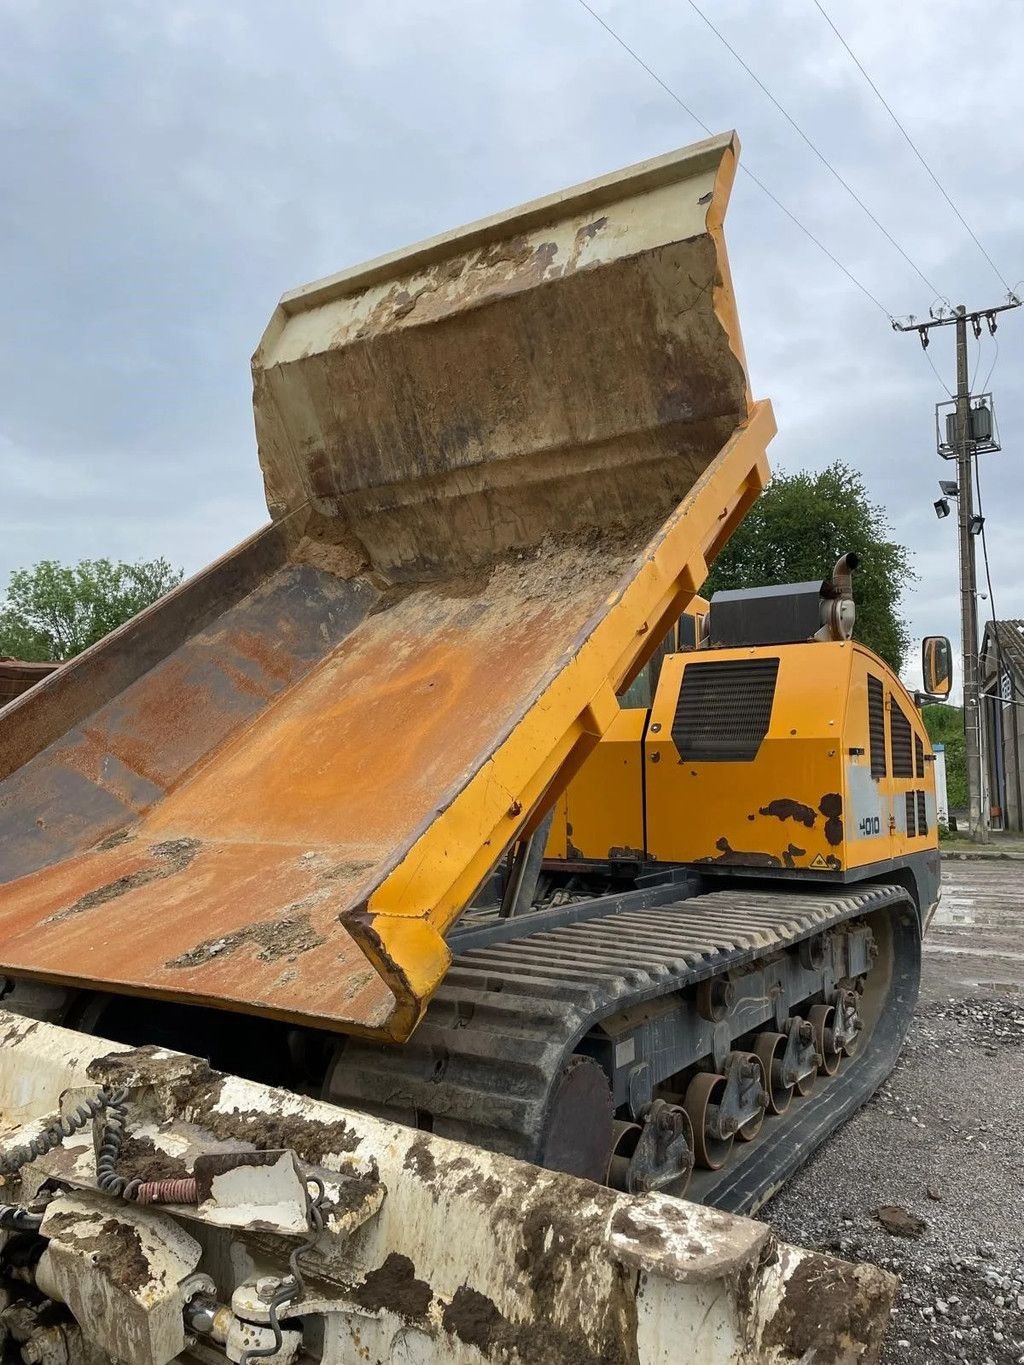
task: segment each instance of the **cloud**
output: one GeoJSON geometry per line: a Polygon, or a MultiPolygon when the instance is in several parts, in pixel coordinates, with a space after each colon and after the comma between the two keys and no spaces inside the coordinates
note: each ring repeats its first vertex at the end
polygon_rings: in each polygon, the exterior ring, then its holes
{"type": "MultiPolygon", "coordinates": [[[[0,572],[46,557],[163,555],[193,572],[266,517],[253,442],[247,361],[281,291],[445,228],[695,139],[701,132],[574,0],[403,0],[281,7],[262,0],[209,5],[9,0],[0,70],[5,326],[0,342],[0,467],[4,487],[0,572]]],[[[774,399],[781,427],[771,458],[788,471],[844,459],[857,467],[915,557],[921,581],[906,596],[912,631],[958,634],[955,524],[930,512],[944,468],[933,451],[932,405],[944,395],[914,336],[903,336],[742,176],[727,227],[754,392],[774,399]]],[[[1013,284],[1024,272],[1022,183],[1024,92],[1015,67],[1024,32],[1024,5],[946,0],[851,8],[826,0],[829,10],[1013,284]]],[[[804,0],[707,0],[710,15],[939,290],[955,302],[996,303],[1002,288],[816,11],[804,0]]],[[[930,293],[688,6],[646,0],[594,0],[595,6],[712,128],[738,127],[746,161],[887,308],[924,315],[930,293]]],[[[1018,530],[1024,372],[1024,315],[1008,314],[999,329],[1000,358],[993,379],[1006,453],[984,458],[985,504],[999,613],[1023,616],[1024,540],[1018,530]]],[[[952,335],[936,333],[930,353],[947,384],[953,381],[952,335]]],[[[984,337],[979,375],[995,354],[984,337]]]]}

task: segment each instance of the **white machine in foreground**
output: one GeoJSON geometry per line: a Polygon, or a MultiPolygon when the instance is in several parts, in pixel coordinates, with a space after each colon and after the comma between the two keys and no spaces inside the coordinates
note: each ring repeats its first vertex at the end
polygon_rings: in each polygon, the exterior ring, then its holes
{"type": "Polygon", "coordinates": [[[184,1354],[204,1362],[393,1362],[397,1365],[480,1361],[624,1365],[685,1360],[710,1365],[811,1361],[835,1364],[875,1361],[896,1282],[884,1272],[780,1244],[763,1224],[658,1194],[634,1196],[213,1071],[201,1060],[156,1048],[131,1049],[0,1011],[0,1165],[5,1171],[0,1325],[27,1365],[68,1365],[110,1359],[133,1365],[165,1365],[184,1354]]]}

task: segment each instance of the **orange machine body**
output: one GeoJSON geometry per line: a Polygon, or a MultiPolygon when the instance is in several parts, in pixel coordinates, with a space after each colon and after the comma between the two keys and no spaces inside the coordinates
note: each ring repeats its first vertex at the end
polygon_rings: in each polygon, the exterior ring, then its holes
{"type": "Polygon", "coordinates": [[[559,802],[546,851],[548,868],[618,869],[635,876],[638,865],[684,864],[712,870],[852,881],[891,874],[923,858],[937,879],[937,832],[933,751],[914,701],[883,660],[855,641],[819,641],[750,647],[680,649],[678,632],[621,699],[621,712],[559,802]]]}

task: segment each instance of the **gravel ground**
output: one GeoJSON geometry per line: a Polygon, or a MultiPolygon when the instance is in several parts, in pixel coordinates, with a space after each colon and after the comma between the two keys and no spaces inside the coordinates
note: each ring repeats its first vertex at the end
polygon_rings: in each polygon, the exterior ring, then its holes
{"type": "Polygon", "coordinates": [[[1014,952],[1020,931],[1006,919],[1007,872],[962,862],[951,879],[950,909],[937,921],[934,946],[928,939],[922,995],[911,1034],[895,1072],[871,1102],[833,1138],[759,1215],[787,1240],[889,1268],[900,1277],[901,1287],[882,1357],[883,1365],[939,1365],[943,1362],[968,1362],[972,1365],[1024,1365],[1024,1167],[1021,1138],[1024,1129],[1024,956],[1014,952]],[[876,1215],[886,1205],[911,1214],[909,1236],[888,1230],[876,1215]],[[978,978],[993,977],[989,991],[978,978]]]}

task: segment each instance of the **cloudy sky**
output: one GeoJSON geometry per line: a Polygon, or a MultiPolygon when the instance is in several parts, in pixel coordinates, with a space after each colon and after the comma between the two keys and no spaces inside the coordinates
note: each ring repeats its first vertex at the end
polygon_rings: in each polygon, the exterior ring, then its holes
{"type": "MultiPolygon", "coordinates": [[[[251,424],[248,359],[281,291],[427,235],[697,139],[704,134],[575,0],[357,0],[180,4],[172,0],[0,0],[0,254],[5,324],[0,335],[0,587],[10,569],[46,558],[165,556],[192,573],[265,519],[251,424]]],[[[955,520],[935,521],[936,478],[953,474],[934,454],[932,405],[945,396],[915,337],[894,335],[884,316],[742,176],[727,227],[754,392],[773,399],[781,431],[770,454],[788,472],[843,459],[860,468],[898,536],[912,548],[920,579],[905,603],[915,636],[936,629],[958,638],[955,520]]],[[[1012,285],[1024,275],[1024,81],[1024,0],[822,0],[1012,285]]],[[[1005,289],[933,186],[811,0],[702,0],[708,14],[945,297],[973,307],[1001,302],[1005,289]]],[[[738,128],[748,164],[893,314],[926,314],[934,294],[855,205],[685,0],[589,0],[595,8],[713,130],[738,128]]],[[[993,379],[1004,452],[984,458],[983,487],[999,615],[1023,616],[1024,310],[1004,316],[993,379]]],[[[948,384],[953,383],[952,328],[936,333],[929,353],[948,384]]],[[[997,354],[987,333],[971,356],[981,384],[997,354]]]]}

